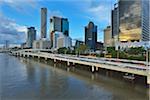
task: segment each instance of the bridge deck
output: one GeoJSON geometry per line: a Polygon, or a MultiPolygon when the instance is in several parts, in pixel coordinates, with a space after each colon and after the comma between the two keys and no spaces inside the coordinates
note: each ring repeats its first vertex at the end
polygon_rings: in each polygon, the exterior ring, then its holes
{"type": "Polygon", "coordinates": [[[103,60],[89,58],[79,57],[67,55],[53,54],[49,53],[37,52],[19,52],[20,54],[28,56],[33,56],[42,57],[48,59],[46,58],[57,60],[63,61],[71,63],[83,64],[84,65],[100,68],[103,68],[116,71],[125,72],[139,75],[146,76],[148,75],[148,72],[149,68],[143,65],[135,64],[123,63],[119,62],[115,62],[103,60]]]}

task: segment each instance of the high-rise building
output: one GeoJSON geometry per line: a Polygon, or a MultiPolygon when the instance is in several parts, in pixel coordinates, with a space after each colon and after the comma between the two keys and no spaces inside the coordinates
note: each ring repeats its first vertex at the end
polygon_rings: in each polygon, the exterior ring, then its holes
{"type": "Polygon", "coordinates": [[[85,28],[85,43],[88,47],[90,50],[95,51],[96,49],[97,35],[97,28],[96,24],[95,26],[93,22],[89,22],[89,23],[85,28]]]}
{"type": "Polygon", "coordinates": [[[150,1],[148,0],[142,0],[142,41],[150,41],[150,1]]]}
{"type": "Polygon", "coordinates": [[[149,4],[150,6],[149,0],[119,0],[118,4],[119,10],[119,41],[122,42],[131,42],[138,41],[136,42],[143,41],[149,41],[150,39],[150,33],[149,33],[150,28],[149,21],[150,23],[149,18],[149,4]]]}
{"type": "Polygon", "coordinates": [[[109,47],[113,46],[113,40],[111,31],[111,27],[109,26],[108,25],[106,29],[104,29],[104,45],[105,47],[109,47]]]}
{"type": "Polygon", "coordinates": [[[33,41],[36,40],[36,31],[34,27],[29,27],[27,30],[27,47],[32,48],[33,41]]]}
{"type": "Polygon", "coordinates": [[[52,42],[55,42],[53,41],[54,37],[54,33],[57,32],[62,32],[64,35],[69,36],[69,23],[67,18],[62,18],[54,16],[51,18],[50,19],[50,35],[51,43],[51,47],[53,47],[53,44],[56,44],[52,42]]]}
{"type": "Polygon", "coordinates": [[[118,38],[119,30],[119,15],[118,6],[117,2],[114,6],[114,8],[111,13],[111,27],[112,31],[111,29],[112,35],[112,37],[114,41],[114,45],[115,44],[118,42],[119,36],[118,38]]]}
{"type": "Polygon", "coordinates": [[[64,35],[69,36],[69,23],[67,18],[62,18],[61,23],[62,28],[61,26],[61,33],[62,31],[64,35]]]}
{"type": "Polygon", "coordinates": [[[46,38],[47,30],[47,8],[41,8],[41,38],[46,38]]]}

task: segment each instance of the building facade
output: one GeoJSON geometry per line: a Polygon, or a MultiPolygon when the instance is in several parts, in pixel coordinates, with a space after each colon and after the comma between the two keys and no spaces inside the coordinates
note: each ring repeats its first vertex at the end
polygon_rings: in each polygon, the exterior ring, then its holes
{"type": "Polygon", "coordinates": [[[112,37],[115,45],[116,44],[117,44],[119,38],[118,33],[119,35],[119,10],[118,12],[119,8],[118,10],[118,4],[116,4],[115,3],[114,8],[111,13],[111,27],[112,37]]]}
{"type": "Polygon", "coordinates": [[[69,23],[67,18],[62,18],[61,23],[61,27],[62,25],[61,30],[61,31],[64,35],[69,36],[69,23]]]}
{"type": "Polygon", "coordinates": [[[119,10],[119,42],[131,42],[138,41],[136,42],[146,41],[150,41],[150,26],[149,21],[150,23],[149,17],[150,19],[149,10],[150,9],[149,7],[150,3],[149,0],[119,0],[118,4],[119,10]]]}
{"type": "Polygon", "coordinates": [[[70,37],[63,34],[59,36],[57,40],[57,49],[64,47],[66,47],[67,48],[72,46],[72,39],[70,37]]]}
{"type": "Polygon", "coordinates": [[[88,47],[90,50],[95,51],[96,49],[97,35],[97,28],[96,24],[95,26],[93,22],[89,22],[89,23],[85,28],[85,43],[88,47]]]}
{"type": "Polygon", "coordinates": [[[113,40],[112,36],[111,27],[109,26],[108,25],[106,29],[104,29],[104,46],[107,47],[112,47],[113,45],[113,40]]]}
{"type": "Polygon", "coordinates": [[[54,16],[51,18],[50,19],[50,36],[51,42],[51,46],[52,48],[54,43],[55,45],[54,41],[54,38],[55,32],[62,32],[64,35],[69,36],[69,23],[67,18],[63,18],[54,16]]]}
{"type": "Polygon", "coordinates": [[[47,8],[41,8],[41,38],[46,38],[47,30],[47,8]]]}
{"type": "Polygon", "coordinates": [[[53,41],[53,47],[51,48],[55,48],[53,49],[57,48],[57,42],[59,41],[57,41],[61,34],[62,35],[63,35],[62,32],[54,32],[53,41]]]}
{"type": "Polygon", "coordinates": [[[33,48],[36,49],[49,49],[50,47],[50,41],[48,40],[35,40],[33,43],[33,48]]]}
{"type": "Polygon", "coordinates": [[[150,41],[150,1],[148,0],[142,0],[142,41],[150,41]]]}
{"type": "Polygon", "coordinates": [[[29,27],[27,30],[27,46],[28,48],[32,48],[34,46],[32,44],[35,39],[36,41],[36,31],[34,27],[29,27]]]}
{"type": "Polygon", "coordinates": [[[84,41],[76,40],[75,44],[75,48],[79,48],[81,46],[79,45],[84,45],[86,43],[82,42],[84,41]]]}

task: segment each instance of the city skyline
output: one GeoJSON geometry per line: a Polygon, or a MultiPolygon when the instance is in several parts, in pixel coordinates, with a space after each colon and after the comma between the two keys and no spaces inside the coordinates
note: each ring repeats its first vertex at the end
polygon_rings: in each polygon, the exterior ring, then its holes
{"type": "Polygon", "coordinates": [[[25,35],[24,30],[25,32],[27,27],[34,26],[37,31],[37,39],[40,38],[40,10],[42,7],[46,7],[48,11],[47,22],[47,35],[49,39],[50,29],[50,23],[49,21],[51,16],[59,16],[63,17],[68,18],[70,26],[69,29],[70,33],[69,31],[70,36],[74,39],[84,40],[84,28],[87,24],[89,21],[93,21],[98,27],[98,41],[103,41],[103,31],[106,26],[110,25],[111,17],[111,9],[116,0],[113,1],[109,0],[103,0],[99,1],[93,0],[95,1],[90,0],[86,0],[80,1],[79,0],[75,1],[76,0],[71,1],[67,1],[59,0],[55,1],[51,0],[47,1],[40,1],[30,0],[24,1],[26,0],[21,1],[16,0],[12,1],[0,1],[1,8],[0,13],[0,17],[3,21],[1,25],[0,26],[2,30],[0,33],[1,40],[0,43],[1,44],[6,42],[3,40],[11,40],[10,42],[18,43],[22,43],[25,42],[26,38],[26,33],[25,35]],[[24,6],[18,5],[22,3],[26,4],[24,6]],[[9,25],[7,27],[3,26],[5,25],[9,25]],[[5,38],[2,37],[6,36],[5,37],[5,38]]]}

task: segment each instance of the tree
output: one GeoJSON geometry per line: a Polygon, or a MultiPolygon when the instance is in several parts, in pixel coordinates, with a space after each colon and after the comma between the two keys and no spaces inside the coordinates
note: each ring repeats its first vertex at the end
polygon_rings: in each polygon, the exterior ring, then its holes
{"type": "Polygon", "coordinates": [[[60,48],[58,49],[58,53],[65,54],[67,53],[67,48],[65,47],[60,48]]]}
{"type": "Polygon", "coordinates": [[[131,47],[128,51],[127,49],[127,53],[129,53],[131,55],[136,55],[144,53],[145,51],[143,47],[131,47]]]}
{"type": "Polygon", "coordinates": [[[81,43],[77,49],[76,47],[76,51],[75,49],[76,53],[81,54],[85,53],[85,51],[89,49],[88,48],[86,45],[82,44],[81,43]]]}

